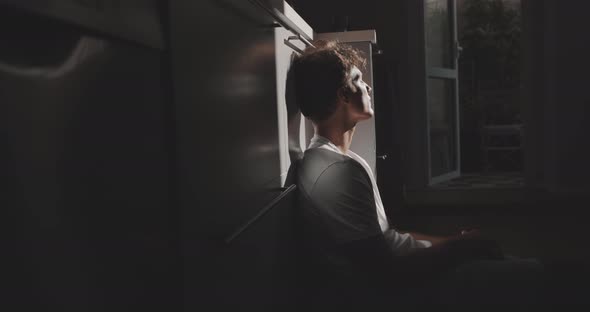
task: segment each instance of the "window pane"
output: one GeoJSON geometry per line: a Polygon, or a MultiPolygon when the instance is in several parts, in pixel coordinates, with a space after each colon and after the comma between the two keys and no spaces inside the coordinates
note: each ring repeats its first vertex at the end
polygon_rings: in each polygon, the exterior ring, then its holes
{"type": "Polygon", "coordinates": [[[455,93],[454,81],[450,79],[438,79],[430,78],[428,81],[428,95],[430,135],[430,152],[431,176],[436,177],[457,170],[456,161],[457,154],[456,143],[456,130],[455,93]]]}
{"type": "Polygon", "coordinates": [[[453,46],[452,29],[451,18],[452,18],[448,0],[425,0],[425,17],[426,39],[426,49],[428,66],[432,67],[453,68],[454,66],[452,50],[453,46]]]}

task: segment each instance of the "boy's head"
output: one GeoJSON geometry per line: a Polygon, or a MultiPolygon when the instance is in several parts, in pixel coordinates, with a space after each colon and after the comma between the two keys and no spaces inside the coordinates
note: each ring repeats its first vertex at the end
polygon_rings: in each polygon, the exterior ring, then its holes
{"type": "Polygon", "coordinates": [[[369,93],[371,89],[362,79],[361,69],[365,66],[365,59],[361,56],[359,51],[349,46],[330,41],[315,41],[315,48],[307,48],[303,54],[294,58],[289,73],[290,83],[295,100],[303,115],[315,122],[320,122],[330,117],[342,102],[350,103],[350,111],[360,117],[370,118],[373,114],[370,103],[369,93]]]}

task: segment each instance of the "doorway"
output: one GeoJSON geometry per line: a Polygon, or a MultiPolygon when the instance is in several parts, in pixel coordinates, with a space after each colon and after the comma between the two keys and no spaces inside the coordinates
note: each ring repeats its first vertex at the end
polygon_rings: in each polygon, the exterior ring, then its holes
{"type": "Polygon", "coordinates": [[[463,49],[459,62],[459,77],[460,90],[459,95],[461,151],[461,164],[463,173],[470,175],[489,175],[500,176],[505,173],[512,177],[522,175],[523,165],[522,135],[524,126],[521,115],[522,27],[521,0],[459,0],[457,4],[458,37],[463,49]]]}
{"type": "Polygon", "coordinates": [[[461,176],[435,185],[444,188],[511,188],[524,186],[523,169],[523,140],[524,124],[521,116],[522,26],[521,0],[457,0],[457,37],[461,47],[461,53],[458,59],[459,79],[459,91],[458,95],[459,109],[460,160],[461,176]]]}

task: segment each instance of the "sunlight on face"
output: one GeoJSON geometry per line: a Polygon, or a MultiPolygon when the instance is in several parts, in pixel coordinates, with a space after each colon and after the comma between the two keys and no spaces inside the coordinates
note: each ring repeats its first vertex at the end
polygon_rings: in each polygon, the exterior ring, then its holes
{"type": "Polygon", "coordinates": [[[372,109],[370,93],[372,89],[362,78],[362,72],[354,65],[350,73],[350,89],[351,117],[358,121],[365,120],[373,117],[374,113],[373,109],[372,109]]]}

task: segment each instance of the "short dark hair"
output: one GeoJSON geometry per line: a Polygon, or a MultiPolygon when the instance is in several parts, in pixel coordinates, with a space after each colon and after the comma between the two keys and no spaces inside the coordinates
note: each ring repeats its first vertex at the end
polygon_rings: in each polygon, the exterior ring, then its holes
{"type": "Polygon", "coordinates": [[[291,92],[298,107],[303,115],[314,121],[321,121],[327,119],[336,109],[337,92],[342,86],[346,88],[351,78],[349,74],[354,65],[359,68],[365,67],[366,60],[361,56],[361,52],[347,45],[334,41],[314,41],[314,47],[309,47],[300,55],[294,58],[289,71],[288,88],[293,88],[291,92]]]}

